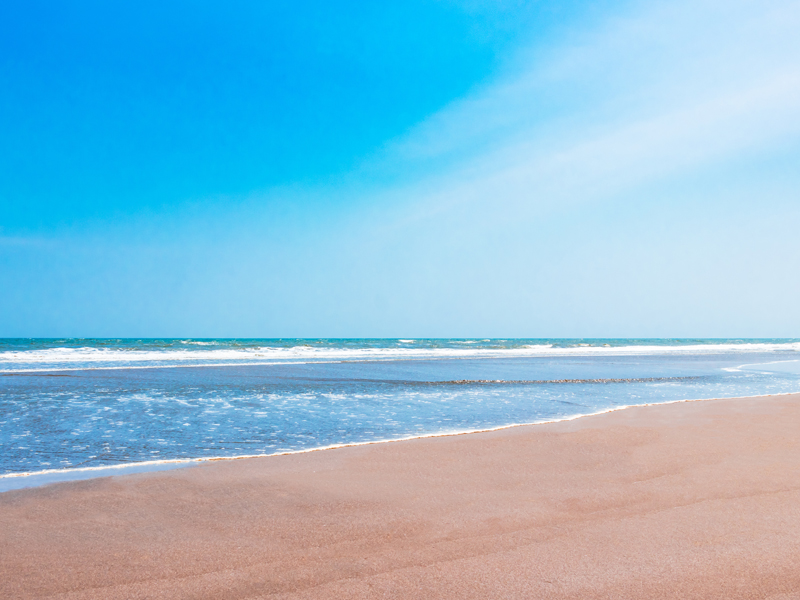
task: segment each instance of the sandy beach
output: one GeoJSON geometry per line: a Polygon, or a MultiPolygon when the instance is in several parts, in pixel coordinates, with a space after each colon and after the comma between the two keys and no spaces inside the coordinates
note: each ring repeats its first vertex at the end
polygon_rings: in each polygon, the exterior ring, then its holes
{"type": "Polygon", "coordinates": [[[632,408],[565,422],[265,458],[215,462],[178,470],[80,481],[0,494],[0,598],[126,599],[141,598],[699,598],[800,598],[800,394],[766,397],[685,402],[632,408]]]}

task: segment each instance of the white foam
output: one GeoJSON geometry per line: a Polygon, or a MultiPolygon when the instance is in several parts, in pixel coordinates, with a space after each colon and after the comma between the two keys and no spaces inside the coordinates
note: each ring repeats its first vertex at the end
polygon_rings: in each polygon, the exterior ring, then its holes
{"type": "Polygon", "coordinates": [[[725,371],[730,372],[755,371],[768,374],[776,372],[789,373],[800,373],[800,360],[795,359],[793,360],[770,361],[768,362],[743,364],[736,367],[728,367],[722,369],[725,371]],[[767,368],[774,365],[780,365],[777,367],[767,368]]]}
{"type": "Polygon", "coordinates": [[[779,343],[704,344],[663,346],[652,345],[555,347],[549,344],[529,345],[513,348],[438,347],[434,348],[417,347],[349,348],[313,347],[306,345],[287,347],[221,348],[188,350],[171,348],[160,350],[138,350],[114,348],[55,348],[0,352],[0,372],[13,372],[47,370],[71,370],[85,368],[130,368],[138,365],[155,366],[180,366],[199,365],[214,366],[298,362],[320,362],[480,358],[586,356],[669,355],[800,352],[800,342],[779,343]]]}
{"type": "Polygon", "coordinates": [[[476,433],[485,433],[526,426],[550,424],[564,422],[621,411],[632,408],[714,400],[730,400],[795,395],[796,391],[781,393],[745,397],[684,399],[616,406],[590,413],[579,413],[559,418],[520,423],[507,424],[489,428],[453,430],[394,438],[389,438],[359,442],[349,442],[289,451],[283,451],[267,454],[256,454],[206,457],[185,459],[166,459],[114,465],[65,469],[51,469],[29,472],[0,474],[0,492],[61,482],[132,473],[154,471],[191,466],[211,462],[292,455],[351,447],[400,442],[421,439],[444,437],[476,433]]]}

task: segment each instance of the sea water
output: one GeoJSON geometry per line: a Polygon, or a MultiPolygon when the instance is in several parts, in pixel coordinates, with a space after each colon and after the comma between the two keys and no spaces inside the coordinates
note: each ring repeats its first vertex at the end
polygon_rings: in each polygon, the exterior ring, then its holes
{"type": "MultiPolygon", "coordinates": [[[[734,397],[800,392],[800,340],[682,340],[394,339],[390,340],[92,339],[0,339],[0,491],[23,486],[28,473],[55,473],[60,479],[104,475],[105,470],[87,471],[86,467],[154,468],[174,460],[272,454],[338,445],[485,429],[568,418],[625,406],[688,399],[734,397]]],[[[44,482],[41,476],[27,481],[44,482]]]]}

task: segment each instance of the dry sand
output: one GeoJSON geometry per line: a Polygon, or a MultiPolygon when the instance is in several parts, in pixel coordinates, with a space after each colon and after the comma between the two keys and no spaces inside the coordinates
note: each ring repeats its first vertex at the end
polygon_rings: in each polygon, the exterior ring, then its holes
{"type": "Polygon", "coordinates": [[[187,598],[597,598],[800,599],[800,394],[639,407],[562,423],[517,427],[499,431],[354,447],[287,456],[219,462],[173,471],[105,478],[0,494],[0,597],[86,599],[187,598]]]}

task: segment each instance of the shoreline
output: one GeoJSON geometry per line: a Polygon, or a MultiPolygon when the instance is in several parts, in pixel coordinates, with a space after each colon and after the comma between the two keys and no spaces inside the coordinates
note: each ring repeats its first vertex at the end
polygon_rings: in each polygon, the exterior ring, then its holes
{"type": "Polygon", "coordinates": [[[527,597],[571,600],[646,599],[732,600],[758,598],[785,600],[800,599],[800,435],[800,394],[683,401],[635,406],[533,427],[515,426],[481,433],[420,438],[401,444],[380,443],[254,459],[207,462],[192,468],[93,479],[0,494],[0,597],[23,600],[46,597],[76,600],[147,598],[237,600],[359,598],[493,599],[527,597]]]}
{"type": "Polygon", "coordinates": [[[47,485],[105,477],[115,477],[129,474],[155,472],[198,466],[207,463],[295,455],[337,449],[410,441],[421,439],[448,437],[499,431],[520,427],[526,427],[567,422],[589,417],[593,417],[633,408],[666,405],[690,402],[701,402],[718,400],[753,399],[796,395],[800,392],[782,392],[774,394],[724,398],[694,398],[618,406],[590,413],[572,415],[556,419],[501,425],[496,427],[432,433],[395,438],[336,444],[296,450],[281,451],[267,454],[256,454],[142,461],[115,465],[105,465],[90,467],[82,467],[0,474],[0,494],[15,490],[37,488],[47,485]],[[41,482],[35,482],[29,478],[41,478],[41,482]],[[29,485],[24,484],[29,481],[33,482],[29,485]]]}

